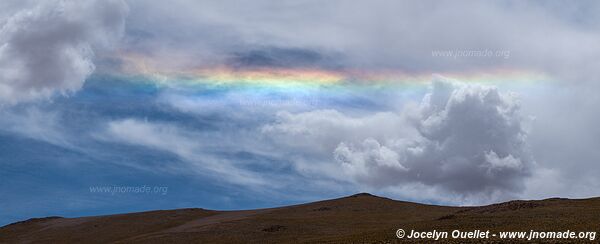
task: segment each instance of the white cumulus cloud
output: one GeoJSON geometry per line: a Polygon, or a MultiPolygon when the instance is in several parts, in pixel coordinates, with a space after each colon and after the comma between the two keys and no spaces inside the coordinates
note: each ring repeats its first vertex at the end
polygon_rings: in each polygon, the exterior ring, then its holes
{"type": "MultiPolygon", "coordinates": [[[[523,126],[524,118],[520,113],[519,100],[515,94],[504,93],[491,86],[470,85],[437,78],[432,82],[431,89],[419,104],[407,106],[402,114],[383,113],[354,117],[335,111],[314,111],[295,114],[283,113],[275,123],[264,127],[263,132],[272,135],[291,148],[305,152],[311,148],[315,154],[320,154],[325,148],[330,154],[322,159],[338,167],[319,167],[325,174],[338,179],[346,179],[362,187],[383,188],[405,187],[411,185],[430,188],[450,199],[471,199],[507,198],[523,191],[524,181],[531,173],[534,163],[526,142],[527,132],[523,126]]],[[[306,162],[297,167],[307,168],[306,162]]]]}

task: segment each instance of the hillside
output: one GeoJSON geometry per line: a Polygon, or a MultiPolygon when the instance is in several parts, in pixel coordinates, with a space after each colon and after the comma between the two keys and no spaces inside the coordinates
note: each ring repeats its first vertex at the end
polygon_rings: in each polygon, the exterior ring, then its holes
{"type": "MultiPolygon", "coordinates": [[[[549,231],[600,231],[600,198],[576,200],[564,199],[550,199],[535,201],[514,201],[479,207],[450,207],[427,205],[393,200],[363,193],[348,197],[285,207],[267,209],[236,211],[216,211],[201,209],[166,210],[102,216],[74,218],[51,217],[18,222],[0,228],[0,243],[28,242],[117,243],[159,243],[178,242],[223,243],[320,243],[327,242],[332,243],[415,242],[424,242],[417,240],[398,239],[394,233],[398,228],[427,231],[488,229],[494,231],[544,230],[549,231]]],[[[445,242],[465,242],[451,239],[445,242]]]]}

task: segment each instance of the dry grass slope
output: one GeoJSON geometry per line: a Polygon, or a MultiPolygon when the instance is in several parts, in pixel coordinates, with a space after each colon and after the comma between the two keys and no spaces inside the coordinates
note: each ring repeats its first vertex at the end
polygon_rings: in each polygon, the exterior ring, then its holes
{"type": "MultiPolygon", "coordinates": [[[[434,230],[463,230],[486,229],[494,231],[528,231],[532,229],[543,231],[600,231],[600,198],[576,200],[562,199],[551,199],[536,201],[515,201],[479,207],[448,207],[419,204],[392,200],[364,193],[342,198],[279,208],[239,211],[215,211],[200,209],[186,209],[76,218],[51,217],[39,219],[33,219],[8,225],[0,228],[0,243],[160,243],[183,242],[208,243],[395,243],[412,241],[395,238],[395,230],[399,228],[427,231],[434,230]]],[[[469,240],[455,240],[454,243],[465,243],[469,240]]],[[[489,243],[499,243],[499,240],[488,240],[489,243]]],[[[413,243],[423,243],[422,239],[413,243]]]]}

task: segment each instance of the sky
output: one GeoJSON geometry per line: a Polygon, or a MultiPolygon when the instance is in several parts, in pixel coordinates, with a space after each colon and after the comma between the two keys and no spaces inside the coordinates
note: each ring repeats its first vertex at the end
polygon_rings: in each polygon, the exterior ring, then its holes
{"type": "Polygon", "coordinates": [[[600,58],[600,3],[596,1],[311,1],[141,1],[137,0],[41,1],[11,1],[0,1],[0,225],[35,217],[54,216],[74,217],[162,209],[194,207],[220,210],[261,208],[301,203],[365,192],[405,201],[460,206],[487,204],[515,199],[540,199],[553,197],[586,198],[600,195],[600,109],[600,58]]]}

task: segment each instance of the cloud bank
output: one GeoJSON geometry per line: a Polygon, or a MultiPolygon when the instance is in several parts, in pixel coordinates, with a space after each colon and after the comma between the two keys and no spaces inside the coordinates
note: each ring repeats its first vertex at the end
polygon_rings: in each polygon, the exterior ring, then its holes
{"type": "Polygon", "coordinates": [[[268,65],[291,66],[316,65],[323,68],[391,69],[419,73],[465,72],[477,70],[514,69],[535,70],[575,82],[588,77],[580,73],[598,74],[595,68],[598,64],[600,33],[600,22],[594,12],[600,11],[600,4],[595,1],[580,1],[576,4],[559,1],[499,1],[489,2],[467,1],[376,1],[363,2],[331,1],[324,3],[318,1],[254,1],[250,2],[222,1],[198,4],[192,1],[178,0],[160,4],[148,4],[144,1],[132,0],[129,4],[138,10],[128,23],[128,49],[151,58],[164,58],[169,62],[160,62],[161,66],[197,66],[223,64],[239,67],[268,65]],[[432,55],[432,51],[486,51],[510,52],[510,58],[492,56],[487,58],[459,57],[437,57],[432,55]],[[144,18],[151,14],[154,18],[144,18]],[[181,28],[172,28],[173,24],[181,28]]]}

